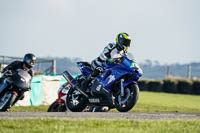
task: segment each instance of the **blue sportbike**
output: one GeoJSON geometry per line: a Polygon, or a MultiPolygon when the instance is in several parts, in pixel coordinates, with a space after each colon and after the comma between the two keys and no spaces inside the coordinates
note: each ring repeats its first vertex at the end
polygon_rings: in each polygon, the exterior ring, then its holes
{"type": "Polygon", "coordinates": [[[113,61],[104,63],[105,71],[97,77],[92,80],[84,89],[81,89],[84,82],[87,77],[91,75],[92,71],[90,63],[84,62],[77,62],[77,64],[80,69],[81,73],[78,77],[74,78],[71,75],[68,71],[64,71],[63,75],[66,79],[72,86],[68,92],[66,100],[67,107],[73,112],[80,112],[84,110],[88,106],[106,106],[110,108],[115,108],[121,112],[126,112],[132,109],[136,103],[138,99],[139,95],[139,88],[137,82],[142,75],[142,71],[138,65],[135,61],[130,59],[126,56],[122,56],[121,58],[116,59],[113,61]]]}

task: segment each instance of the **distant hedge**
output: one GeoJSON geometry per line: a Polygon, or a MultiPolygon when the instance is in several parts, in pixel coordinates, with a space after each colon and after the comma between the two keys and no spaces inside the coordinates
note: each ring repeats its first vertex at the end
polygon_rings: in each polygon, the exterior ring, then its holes
{"type": "Polygon", "coordinates": [[[159,92],[163,92],[163,87],[162,89],[163,83],[163,81],[159,80],[153,80],[149,82],[148,86],[148,90],[151,91],[159,92]]]}
{"type": "Polygon", "coordinates": [[[173,93],[178,93],[178,86],[177,88],[178,81],[170,79],[166,79],[162,81],[164,82],[163,86],[163,90],[164,92],[173,93]]]}
{"type": "Polygon", "coordinates": [[[140,80],[138,83],[139,86],[141,91],[148,91],[148,86],[149,80],[140,80]]]}
{"type": "Polygon", "coordinates": [[[177,79],[173,79],[155,80],[149,80],[143,79],[138,82],[138,86],[139,85],[141,91],[146,91],[163,92],[172,93],[187,94],[191,94],[200,95],[200,80],[195,80],[177,79]]]}
{"type": "Polygon", "coordinates": [[[193,81],[193,87],[192,85],[193,91],[193,93],[199,95],[200,95],[200,81],[193,81]]]}
{"type": "Polygon", "coordinates": [[[192,86],[193,82],[189,80],[179,80],[177,86],[178,89],[178,93],[185,94],[192,94],[193,92],[192,86]]]}

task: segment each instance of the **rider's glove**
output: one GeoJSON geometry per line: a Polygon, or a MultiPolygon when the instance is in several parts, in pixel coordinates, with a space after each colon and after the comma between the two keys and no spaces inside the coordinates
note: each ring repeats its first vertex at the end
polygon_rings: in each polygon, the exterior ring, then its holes
{"type": "Polygon", "coordinates": [[[102,73],[104,71],[103,67],[97,67],[96,70],[100,72],[98,73],[102,73]]]}
{"type": "Polygon", "coordinates": [[[108,59],[107,60],[108,63],[113,63],[114,61],[114,59],[112,58],[108,59]]]}

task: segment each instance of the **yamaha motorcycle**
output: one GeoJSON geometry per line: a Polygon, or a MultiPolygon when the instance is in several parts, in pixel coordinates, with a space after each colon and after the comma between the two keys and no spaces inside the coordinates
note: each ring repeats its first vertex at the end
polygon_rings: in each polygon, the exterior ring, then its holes
{"type": "Polygon", "coordinates": [[[122,56],[121,58],[115,59],[115,61],[111,63],[107,62],[104,64],[105,70],[103,73],[91,81],[87,87],[83,89],[80,89],[83,84],[83,83],[88,76],[91,75],[92,71],[90,64],[86,62],[77,62],[77,64],[82,74],[78,77],[74,79],[68,71],[66,71],[62,74],[65,78],[71,85],[72,86],[68,92],[68,94],[66,100],[67,107],[73,112],[79,112],[85,109],[88,105],[91,106],[106,106],[110,108],[115,108],[120,112],[126,112],[132,109],[136,103],[138,99],[139,95],[139,88],[137,84],[137,82],[142,75],[142,71],[139,66],[138,66],[134,60],[130,60],[127,56],[122,56]],[[111,94],[108,98],[108,95],[103,95],[107,93],[111,94]]]}
{"type": "MultiPolygon", "coordinates": [[[[67,82],[63,84],[58,90],[58,97],[49,107],[47,111],[48,112],[63,112],[70,111],[67,109],[66,100],[67,94],[69,90],[71,87],[71,85],[67,82]]],[[[108,107],[94,106],[88,106],[82,111],[85,112],[105,112],[109,111],[108,107]]]]}
{"type": "Polygon", "coordinates": [[[32,77],[31,76],[28,72],[21,69],[18,69],[18,70],[12,73],[11,71],[7,72],[2,76],[0,84],[0,112],[8,111],[18,100],[22,100],[24,97],[24,92],[29,90],[30,88],[31,81],[32,77]]]}

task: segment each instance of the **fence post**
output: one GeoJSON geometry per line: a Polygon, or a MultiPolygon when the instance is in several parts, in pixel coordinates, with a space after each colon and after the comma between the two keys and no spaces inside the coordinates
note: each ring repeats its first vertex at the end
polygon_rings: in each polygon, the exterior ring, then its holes
{"type": "Polygon", "coordinates": [[[2,61],[3,63],[1,64],[5,64],[5,56],[2,57],[2,61]]]}
{"type": "Polygon", "coordinates": [[[52,70],[53,74],[56,74],[56,62],[55,58],[52,62],[52,70]]]}
{"type": "Polygon", "coordinates": [[[191,65],[189,63],[187,66],[187,78],[190,79],[191,77],[191,65]]]}
{"type": "Polygon", "coordinates": [[[5,63],[5,56],[2,56],[2,64],[0,64],[0,73],[3,69],[3,67],[5,63]]]}
{"type": "Polygon", "coordinates": [[[40,63],[38,63],[37,66],[37,71],[40,72],[40,63]]]}
{"type": "Polygon", "coordinates": [[[168,65],[167,68],[167,73],[166,77],[169,78],[170,76],[170,65],[168,65]]]}

